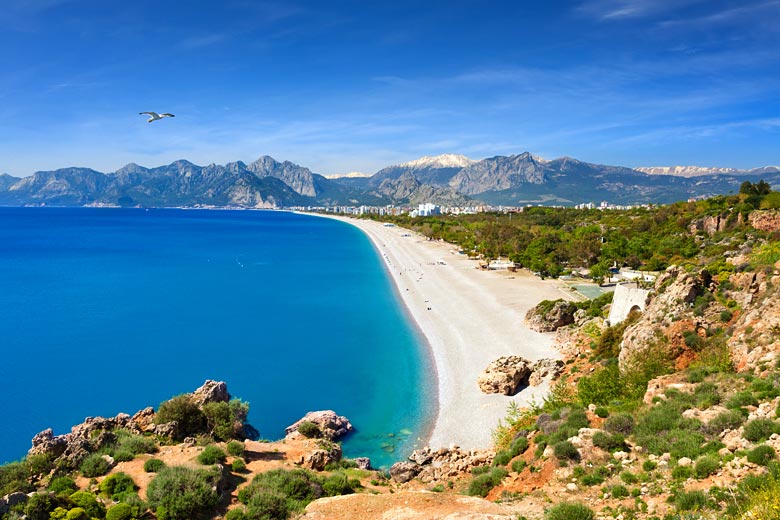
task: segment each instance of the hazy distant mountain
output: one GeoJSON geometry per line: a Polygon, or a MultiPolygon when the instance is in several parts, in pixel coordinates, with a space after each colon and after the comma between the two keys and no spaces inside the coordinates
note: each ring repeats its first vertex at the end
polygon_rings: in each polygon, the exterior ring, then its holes
{"type": "Polygon", "coordinates": [[[8,174],[2,173],[4,174],[0,174],[0,191],[5,190],[13,184],[19,181],[20,179],[12,176],[8,174]]]}
{"type": "Polygon", "coordinates": [[[324,175],[325,178],[330,180],[337,179],[344,179],[365,178],[369,178],[371,175],[360,172],[349,172],[347,173],[339,173],[324,175]]]}
{"type": "Polygon", "coordinates": [[[640,167],[635,170],[651,175],[668,175],[684,177],[688,178],[709,175],[759,175],[779,173],[780,167],[776,166],[768,166],[746,170],[744,169],[690,166],[666,166],[662,167],[640,167]]]}

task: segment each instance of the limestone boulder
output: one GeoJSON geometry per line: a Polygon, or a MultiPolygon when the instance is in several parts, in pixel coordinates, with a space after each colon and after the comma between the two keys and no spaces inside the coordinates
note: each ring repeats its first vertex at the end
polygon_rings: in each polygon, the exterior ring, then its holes
{"type": "Polygon", "coordinates": [[[227,390],[227,386],[225,382],[219,382],[211,380],[208,380],[191,395],[191,399],[198,407],[202,407],[206,404],[214,402],[228,402],[231,397],[227,390]]]}
{"type": "Polygon", "coordinates": [[[573,303],[562,300],[558,300],[550,307],[548,302],[543,302],[529,310],[526,315],[526,322],[531,329],[540,332],[552,332],[560,328],[575,322],[575,314],[578,309],[573,303]]]}
{"type": "Polygon", "coordinates": [[[522,384],[527,383],[529,377],[531,373],[531,363],[527,360],[518,356],[504,356],[490,363],[479,377],[477,383],[482,392],[490,394],[493,393],[499,393],[507,396],[516,394],[522,384]]]}
{"type": "Polygon", "coordinates": [[[343,436],[350,432],[354,429],[349,420],[343,416],[338,416],[333,410],[326,410],[322,411],[315,411],[309,412],[302,418],[286,428],[286,433],[287,437],[297,437],[301,435],[298,431],[299,426],[305,422],[311,422],[318,426],[323,438],[330,440],[334,440],[343,436]]]}
{"type": "Polygon", "coordinates": [[[400,483],[405,483],[410,481],[416,477],[422,469],[420,465],[410,462],[399,462],[392,465],[389,471],[391,479],[395,482],[400,483]]]}
{"type": "Polygon", "coordinates": [[[561,373],[565,365],[563,361],[558,359],[548,359],[550,358],[540,360],[534,363],[531,369],[531,373],[528,379],[529,386],[537,386],[547,381],[557,378],[561,373]]]}

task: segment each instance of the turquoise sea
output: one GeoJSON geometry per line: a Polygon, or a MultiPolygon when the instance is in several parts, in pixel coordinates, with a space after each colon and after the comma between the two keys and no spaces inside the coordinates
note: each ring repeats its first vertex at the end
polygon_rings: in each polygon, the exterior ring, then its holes
{"type": "Polygon", "coordinates": [[[408,454],[425,436],[435,413],[435,375],[423,338],[403,308],[381,260],[368,238],[353,226],[332,220],[283,212],[156,209],[51,208],[0,208],[0,381],[4,382],[0,397],[0,462],[16,460],[25,455],[33,435],[49,426],[59,435],[88,416],[126,414],[196,388],[207,379],[225,380],[232,395],[250,403],[250,421],[265,439],[282,438],[286,427],[310,410],[331,409],[349,418],[358,430],[343,442],[346,456],[369,456],[376,466],[386,466],[408,454]]]}

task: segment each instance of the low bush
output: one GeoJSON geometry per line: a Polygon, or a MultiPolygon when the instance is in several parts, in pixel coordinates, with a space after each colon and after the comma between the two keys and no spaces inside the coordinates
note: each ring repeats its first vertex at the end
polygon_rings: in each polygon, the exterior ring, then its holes
{"type": "Polygon", "coordinates": [[[771,446],[765,445],[760,445],[748,452],[747,457],[748,462],[762,466],[767,466],[772,461],[776,459],[777,455],[775,451],[771,446]]]}
{"type": "Polygon", "coordinates": [[[113,457],[116,462],[125,462],[133,460],[135,456],[131,451],[123,449],[119,449],[114,452],[113,457]]]}
{"type": "Polygon", "coordinates": [[[492,469],[489,473],[482,474],[473,479],[470,483],[467,491],[467,495],[484,497],[507,476],[508,473],[503,469],[497,467],[492,469]]]}
{"type": "Polygon", "coordinates": [[[624,388],[620,378],[620,373],[617,364],[612,364],[605,367],[600,368],[591,375],[582,377],[577,384],[577,395],[580,402],[584,405],[594,404],[599,405],[606,405],[622,396],[624,388]]]}
{"type": "Polygon", "coordinates": [[[617,484],[619,485],[614,485],[609,488],[609,493],[613,498],[617,499],[624,498],[629,496],[629,492],[627,488],[623,485],[617,484]]]}
{"type": "Polygon", "coordinates": [[[630,485],[634,484],[638,482],[638,477],[629,471],[625,471],[620,474],[620,476],[621,480],[626,484],[630,485]]]}
{"type": "Polygon", "coordinates": [[[130,476],[123,472],[118,472],[107,477],[100,483],[99,488],[101,493],[115,501],[119,501],[123,495],[130,493],[134,493],[137,487],[130,476]]]}
{"type": "Polygon", "coordinates": [[[608,417],[609,413],[608,409],[607,408],[602,406],[598,406],[594,411],[594,413],[597,417],[604,418],[608,417]]]}
{"type": "Polygon", "coordinates": [[[208,403],[203,406],[203,410],[210,433],[218,440],[225,441],[244,438],[244,426],[249,410],[249,404],[237,399],[232,399],[228,402],[214,402],[208,403]]]}
{"type": "Polygon", "coordinates": [[[144,471],[148,473],[156,473],[166,466],[164,462],[159,459],[154,458],[147,460],[144,464],[144,471]]]}
{"type": "Polygon", "coordinates": [[[778,433],[780,430],[777,423],[769,419],[756,419],[745,423],[743,437],[747,440],[753,442],[761,442],[769,438],[774,433],[778,433]]]}
{"type": "Polygon", "coordinates": [[[578,460],[580,456],[578,450],[569,440],[556,443],[553,447],[555,456],[559,461],[563,461],[578,460]]]}
{"type": "Polygon", "coordinates": [[[118,503],[107,510],[106,515],[106,520],[131,520],[134,516],[133,512],[133,508],[128,504],[122,503],[118,503]]]}
{"type": "Polygon", "coordinates": [[[126,433],[128,434],[120,435],[117,444],[117,451],[126,451],[134,455],[146,453],[149,454],[157,452],[157,446],[153,438],[134,434],[126,433]]]}
{"type": "Polygon", "coordinates": [[[226,457],[225,453],[218,447],[213,445],[210,445],[205,447],[203,451],[198,455],[197,460],[200,464],[207,465],[211,465],[224,462],[226,457]]]}
{"type": "Polygon", "coordinates": [[[594,433],[592,440],[594,445],[606,451],[612,452],[623,448],[625,439],[621,434],[617,434],[611,435],[602,431],[599,431],[594,433]]]}
{"type": "Polygon", "coordinates": [[[693,474],[693,469],[689,466],[675,466],[671,473],[672,478],[680,480],[684,480],[690,478],[693,474]]]}
{"type": "Polygon", "coordinates": [[[312,422],[308,421],[304,421],[299,425],[298,430],[299,433],[308,438],[317,438],[321,437],[322,433],[318,425],[312,422]]]}
{"type": "Polygon", "coordinates": [[[744,416],[739,412],[735,410],[729,410],[721,413],[703,426],[702,430],[707,434],[712,435],[718,435],[727,430],[736,429],[744,423],[744,416]]]}
{"type": "Polygon", "coordinates": [[[656,461],[649,460],[645,460],[642,465],[642,467],[645,472],[649,472],[654,470],[656,469],[658,465],[656,461]]]}
{"type": "Polygon", "coordinates": [[[228,511],[225,516],[225,520],[249,520],[245,510],[241,508],[236,508],[228,511]]]}
{"type": "Polygon", "coordinates": [[[65,494],[69,495],[78,490],[74,480],[68,476],[62,476],[53,478],[49,484],[48,489],[51,492],[57,494],[65,494]]]}
{"type": "Polygon", "coordinates": [[[752,392],[748,391],[742,391],[736,393],[729,398],[726,402],[726,407],[730,409],[740,408],[746,406],[758,406],[758,400],[753,396],[752,392]]]}
{"type": "Polygon", "coordinates": [[[525,437],[519,437],[511,442],[509,449],[513,456],[513,457],[521,454],[525,452],[529,445],[529,440],[525,437]]]}
{"type": "Polygon", "coordinates": [[[184,467],[166,467],[161,470],[149,484],[147,491],[147,498],[150,506],[155,512],[159,520],[189,520],[212,510],[218,502],[219,497],[214,487],[216,475],[202,470],[194,470],[184,467]]]}
{"type": "Polygon", "coordinates": [[[545,512],[544,520],[595,520],[595,513],[588,507],[583,504],[562,502],[553,506],[545,512]]]}
{"type": "Polygon", "coordinates": [[[155,417],[155,423],[162,424],[174,421],[178,424],[177,432],[175,440],[182,440],[186,437],[193,436],[206,432],[207,422],[206,417],[197,405],[193,402],[188,394],[182,394],[162,403],[155,417]]]}
{"type": "Polygon", "coordinates": [[[696,406],[701,409],[709,408],[718,404],[721,402],[721,397],[715,384],[710,382],[704,382],[695,389],[694,394],[696,401],[696,406]]]}
{"type": "Polygon", "coordinates": [[[90,478],[101,476],[107,474],[111,468],[107,460],[100,454],[95,453],[86,457],[81,463],[79,469],[85,477],[90,478]]]}
{"type": "Polygon", "coordinates": [[[688,492],[682,491],[673,496],[672,500],[677,509],[681,511],[701,510],[711,506],[711,502],[707,496],[703,491],[692,491],[688,492]]]}
{"type": "Polygon", "coordinates": [[[625,414],[621,414],[617,415],[614,415],[606,419],[603,426],[605,431],[615,434],[620,434],[624,436],[627,436],[633,433],[635,424],[634,419],[631,415],[625,414]]]}
{"type": "Polygon", "coordinates": [[[324,479],[306,470],[283,470],[279,469],[257,475],[249,486],[242,488],[238,495],[239,500],[247,506],[246,514],[247,518],[261,518],[265,520],[286,520],[291,513],[300,511],[311,501],[319,497],[351,493],[359,486],[359,482],[347,478],[345,473],[336,473],[330,477],[324,479]]]}
{"type": "Polygon", "coordinates": [[[247,466],[243,459],[240,458],[236,458],[231,464],[231,468],[233,472],[241,472],[245,471],[247,466]]]}
{"type": "Polygon", "coordinates": [[[525,460],[521,459],[516,459],[518,460],[513,461],[511,467],[513,472],[519,473],[523,471],[525,468],[527,464],[525,460]]]}
{"type": "Polygon", "coordinates": [[[98,502],[97,497],[91,493],[84,491],[77,491],[70,495],[70,500],[74,505],[83,509],[89,518],[104,518],[106,511],[102,503],[98,502]]]}
{"type": "Polygon", "coordinates": [[[710,455],[704,455],[696,460],[693,471],[696,478],[701,479],[708,477],[717,471],[720,465],[720,463],[717,457],[710,455]]]}
{"type": "Polygon", "coordinates": [[[243,442],[233,440],[228,442],[226,446],[227,453],[233,456],[242,456],[245,450],[245,446],[243,442]]]}
{"type": "Polygon", "coordinates": [[[511,452],[507,450],[508,451],[501,451],[496,454],[491,465],[496,466],[504,466],[509,463],[513,456],[511,452]]]}

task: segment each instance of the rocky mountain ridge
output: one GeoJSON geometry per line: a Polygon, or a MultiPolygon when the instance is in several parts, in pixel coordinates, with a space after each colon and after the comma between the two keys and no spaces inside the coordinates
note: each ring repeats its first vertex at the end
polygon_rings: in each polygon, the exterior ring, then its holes
{"type": "Polygon", "coordinates": [[[297,164],[264,156],[251,163],[233,162],[223,165],[198,166],[184,159],[151,169],[131,163],[112,173],[103,173],[87,168],[67,168],[51,171],[42,171],[21,179],[6,174],[0,175],[0,205],[61,205],[68,206],[101,205],[158,207],[163,206],[233,206],[251,208],[276,208],[294,206],[374,205],[413,205],[423,202],[460,206],[476,203],[515,206],[533,204],[564,205],[605,200],[614,204],[665,203],[738,191],[741,182],[765,180],[772,185],[780,185],[780,167],[770,167],[748,170],[736,170],[727,168],[665,167],[635,169],[589,163],[567,157],[547,160],[525,152],[517,155],[492,157],[476,161],[457,154],[429,156],[384,168],[370,176],[347,176],[329,179],[297,164]]]}

